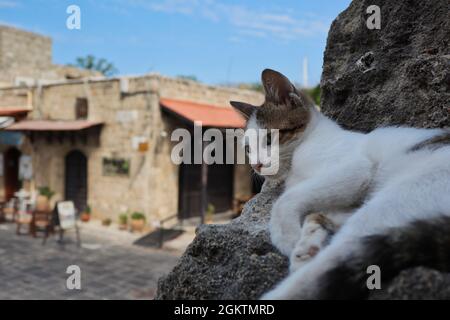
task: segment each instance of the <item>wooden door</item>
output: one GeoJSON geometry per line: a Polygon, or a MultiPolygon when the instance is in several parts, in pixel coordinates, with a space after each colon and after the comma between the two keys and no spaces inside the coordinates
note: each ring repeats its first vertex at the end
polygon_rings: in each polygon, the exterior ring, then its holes
{"type": "Polygon", "coordinates": [[[207,202],[214,206],[215,212],[218,213],[224,212],[232,208],[233,198],[234,165],[230,164],[213,164],[208,166],[207,202]]]}
{"type": "Polygon", "coordinates": [[[65,199],[73,201],[75,206],[80,212],[86,209],[87,205],[88,188],[87,183],[88,174],[87,169],[87,157],[81,152],[76,150],[70,152],[65,159],[65,199]]]}
{"type": "MultiPolygon", "coordinates": [[[[202,211],[202,165],[198,164],[181,164],[179,168],[179,198],[178,215],[180,219],[200,216],[202,211]]],[[[232,208],[233,198],[234,168],[234,164],[213,164],[207,166],[207,185],[206,189],[207,195],[206,204],[213,204],[216,213],[224,212],[232,208]]],[[[225,146],[223,151],[227,152],[225,146]]],[[[224,163],[226,158],[224,153],[224,163]]]]}
{"type": "Polygon", "coordinates": [[[184,219],[197,216],[200,216],[201,212],[202,201],[201,196],[202,191],[201,180],[201,165],[191,164],[181,164],[179,168],[179,198],[178,215],[179,219],[184,219]]]}
{"type": "Polygon", "coordinates": [[[7,201],[15,195],[13,194],[20,189],[19,172],[19,161],[21,153],[18,149],[14,148],[9,148],[4,154],[4,173],[5,193],[5,197],[7,201]]]}

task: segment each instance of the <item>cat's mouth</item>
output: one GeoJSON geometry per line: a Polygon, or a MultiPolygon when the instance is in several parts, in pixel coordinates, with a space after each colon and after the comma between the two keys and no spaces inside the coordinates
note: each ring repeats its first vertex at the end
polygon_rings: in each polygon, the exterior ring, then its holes
{"type": "Polygon", "coordinates": [[[265,164],[257,163],[259,164],[255,164],[251,165],[253,170],[260,175],[265,176],[265,175],[269,175],[273,174],[271,168],[270,164],[265,164]]]}
{"type": "Polygon", "coordinates": [[[257,164],[253,164],[251,165],[253,170],[256,172],[261,173],[261,169],[263,168],[263,164],[259,163],[257,164]]]}
{"type": "Polygon", "coordinates": [[[268,177],[272,176],[276,176],[278,174],[278,170],[279,168],[277,164],[276,166],[276,163],[269,162],[264,164],[259,163],[255,164],[251,164],[251,166],[254,172],[261,176],[268,177]]]}

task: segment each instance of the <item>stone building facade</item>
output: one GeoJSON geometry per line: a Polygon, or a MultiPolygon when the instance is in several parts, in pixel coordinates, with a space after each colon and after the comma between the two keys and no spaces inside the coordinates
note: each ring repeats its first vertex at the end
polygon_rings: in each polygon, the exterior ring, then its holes
{"type": "MultiPolygon", "coordinates": [[[[164,111],[162,99],[170,99],[182,104],[196,103],[207,112],[212,107],[230,114],[229,100],[241,100],[260,104],[263,98],[261,94],[248,90],[211,86],[188,80],[168,78],[157,74],[149,74],[144,76],[111,78],[85,77],[77,80],[62,78],[48,82],[19,85],[9,78],[10,84],[0,88],[0,113],[11,108],[29,110],[27,118],[17,121],[1,133],[21,135],[21,140],[14,146],[0,144],[6,166],[6,153],[13,148],[17,148],[21,155],[31,156],[33,175],[29,182],[34,187],[47,186],[56,192],[53,201],[67,199],[81,190],[80,206],[90,205],[94,216],[101,218],[109,217],[115,220],[120,213],[138,211],[143,212],[151,223],[175,214],[180,210],[180,168],[171,161],[171,151],[174,144],[170,139],[172,131],[177,128],[190,126],[189,120],[164,111]]],[[[252,192],[249,166],[236,164],[231,171],[233,175],[231,192],[234,198],[249,196],[252,192]]],[[[38,68],[50,65],[51,52],[44,51],[43,61],[35,60],[22,70],[28,71],[34,63],[38,68]]],[[[5,195],[6,184],[5,179],[0,179],[0,193],[5,195]]],[[[14,69],[21,71],[22,63],[14,61],[14,69]]],[[[40,40],[45,47],[52,42],[46,38],[40,40]]],[[[197,177],[190,177],[195,185],[197,177]]],[[[1,36],[2,41],[12,36],[1,36]]]]}
{"type": "Polygon", "coordinates": [[[53,64],[52,59],[52,39],[49,37],[18,29],[10,26],[0,25],[0,87],[9,86],[12,84],[19,85],[32,85],[38,82],[45,82],[69,78],[80,78],[88,76],[101,76],[99,72],[78,69],[70,66],[65,66],[53,64]]]}

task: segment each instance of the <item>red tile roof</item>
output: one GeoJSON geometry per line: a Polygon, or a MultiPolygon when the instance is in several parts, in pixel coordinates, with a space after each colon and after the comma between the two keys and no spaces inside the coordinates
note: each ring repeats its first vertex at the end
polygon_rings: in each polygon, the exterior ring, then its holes
{"type": "Polygon", "coordinates": [[[29,108],[23,107],[0,107],[0,116],[15,116],[23,114],[25,114],[31,111],[31,109],[29,108]]]}
{"type": "Polygon", "coordinates": [[[207,127],[230,128],[241,128],[245,126],[244,118],[231,107],[222,106],[216,106],[212,105],[180,100],[161,98],[160,103],[162,107],[174,113],[191,122],[198,121],[202,122],[202,125],[207,127]]]}
{"type": "Polygon", "coordinates": [[[95,121],[81,120],[73,120],[69,121],[57,120],[25,120],[13,124],[5,129],[11,131],[76,131],[86,129],[95,126],[102,125],[102,122],[95,121]]]}

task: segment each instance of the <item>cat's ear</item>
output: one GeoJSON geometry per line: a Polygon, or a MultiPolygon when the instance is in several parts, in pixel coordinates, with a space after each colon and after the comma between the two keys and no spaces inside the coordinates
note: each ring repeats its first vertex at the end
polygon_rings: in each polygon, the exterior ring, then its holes
{"type": "Polygon", "coordinates": [[[304,108],[306,109],[310,108],[314,108],[315,104],[313,100],[304,92],[304,91],[300,90],[292,94],[291,92],[289,95],[290,99],[289,104],[290,105],[294,108],[304,108]]]}
{"type": "Polygon", "coordinates": [[[271,101],[277,103],[283,103],[290,99],[290,93],[296,93],[295,87],[289,80],[289,79],[282,74],[276,71],[269,69],[264,69],[261,76],[263,85],[265,92],[267,101],[271,101]]]}
{"type": "Polygon", "coordinates": [[[256,107],[252,105],[247,103],[234,101],[230,101],[230,104],[238,111],[243,115],[246,120],[248,120],[256,108],[256,107]]]}

